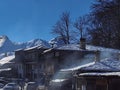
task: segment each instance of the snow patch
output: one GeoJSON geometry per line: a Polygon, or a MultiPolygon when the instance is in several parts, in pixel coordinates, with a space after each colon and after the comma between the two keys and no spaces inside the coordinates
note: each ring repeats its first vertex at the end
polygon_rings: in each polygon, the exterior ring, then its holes
{"type": "Polygon", "coordinates": [[[57,37],[52,39],[49,41],[49,43],[51,46],[52,47],[59,47],[63,45],[65,45],[61,37],[57,37]]]}
{"type": "Polygon", "coordinates": [[[8,63],[14,59],[15,57],[13,54],[12,56],[4,57],[4,58],[0,60],[0,65],[4,65],[4,64],[8,63]]]}
{"type": "Polygon", "coordinates": [[[98,72],[100,73],[96,72],[97,73],[93,72],[91,73],[82,73],[78,75],[81,76],[120,76],[120,72],[107,72],[103,73],[102,71],[102,73],[98,72]]]}
{"type": "Polygon", "coordinates": [[[50,81],[55,82],[62,82],[68,79],[54,79],[50,81]]]}
{"type": "Polygon", "coordinates": [[[9,52],[13,52],[18,49],[23,49],[30,48],[35,46],[39,46],[47,48],[51,47],[50,46],[48,42],[44,40],[40,39],[36,39],[23,43],[15,43],[10,40],[9,39],[7,36],[0,36],[0,54],[3,53],[9,52]]]}
{"type": "Polygon", "coordinates": [[[96,64],[94,63],[96,62],[93,62],[86,64],[75,67],[67,69],[62,69],[59,71],[72,71],[80,69],[84,67],[88,67],[88,66],[96,64]]]}
{"type": "Polygon", "coordinates": [[[87,70],[92,71],[120,71],[120,61],[112,58],[108,58],[106,59],[99,61],[101,62],[96,62],[95,64],[88,66],[87,66],[83,68],[81,69],[83,70],[85,70],[89,71],[87,70]]]}

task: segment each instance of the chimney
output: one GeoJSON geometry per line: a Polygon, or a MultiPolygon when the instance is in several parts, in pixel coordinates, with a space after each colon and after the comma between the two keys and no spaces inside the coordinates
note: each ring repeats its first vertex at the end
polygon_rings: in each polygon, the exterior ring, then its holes
{"type": "Polygon", "coordinates": [[[98,50],[96,51],[95,52],[95,62],[99,62],[100,60],[100,51],[98,50]]]}
{"type": "Polygon", "coordinates": [[[84,49],[85,51],[86,47],[86,39],[84,38],[80,38],[80,49],[84,49]]]}

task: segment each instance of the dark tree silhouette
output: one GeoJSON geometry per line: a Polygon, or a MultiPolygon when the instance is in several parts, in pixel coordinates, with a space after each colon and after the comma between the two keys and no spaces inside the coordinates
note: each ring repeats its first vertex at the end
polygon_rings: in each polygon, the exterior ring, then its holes
{"type": "MultiPolygon", "coordinates": [[[[81,40],[86,32],[86,29],[88,20],[87,15],[85,16],[81,16],[75,21],[74,26],[74,27],[79,31],[80,35],[81,40]]],[[[84,38],[85,38],[85,37],[84,36],[84,38]]]]}
{"type": "Polygon", "coordinates": [[[52,30],[52,34],[54,34],[61,37],[63,41],[65,44],[69,44],[70,42],[70,37],[71,39],[70,33],[71,29],[70,31],[71,24],[70,17],[70,13],[68,12],[63,12],[61,18],[60,16],[60,21],[59,19],[55,25],[54,25],[52,30]]]}
{"type": "Polygon", "coordinates": [[[92,22],[91,20],[92,24],[90,24],[94,27],[92,29],[91,27],[90,34],[92,37],[92,43],[93,41],[95,45],[106,46],[104,47],[119,48],[120,50],[120,29],[119,31],[120,27],[120,1],[118,0],[96,0],[96,4],[95,2],[92,6],[92,14],[91,12],[92,18],[92,22]]]}

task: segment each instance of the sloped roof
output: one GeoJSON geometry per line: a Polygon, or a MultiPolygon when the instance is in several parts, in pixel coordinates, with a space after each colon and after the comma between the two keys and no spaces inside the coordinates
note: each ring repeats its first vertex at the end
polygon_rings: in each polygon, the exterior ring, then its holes
{"type": "Polygon", "coordinates": [[[112,72],[113,71],[118,71],[116,72],[120,71],[120,61],[116,59],[112,58],[108,58],[106,59],[99,61],[101,62],[96,62],[95,64],[85,67],[81,68],[81,71],[97,71],[95,72],[99,71],[103,72],[101,71],[105,72],[103,71],[108,71],[112,72]]]}
{"type": "Polygon", "coordinates": [[[10,68],[6,68],[4,69],[0,69],[0,72],[5,71],[10,71],[12,69],[10,68]]]}
{"type": "MultiPolygon", "coordinates": [[[[120,50],[118,49],[107,48],[98,46],[86,45],[86,50],[90,51],[88,50],[92,51],[90,50],[95,51],[93,50],[97,51],[96,50],[102,51],[106,52],[104,51],[108,52],[112,52],[116,53],[120,52],[120,50]]],[[[69,45],[64,45],[60,47],[57,47],[57,49],[66,50],[81,50],[85,51],[82,49],[80,49],[80,45],[78,44],[67,44],[69,45]]]]}
{"type": "Polygon", "coordinates": [[[91,73],[82,73],[78,75],[81,76],[101,76],[105,77],[110,76],[116,76],[120,77],[120,72],[99,72],[95,73],[97,72],[93,72],[91,73]]]}
{"type": "Polygon", "coordinates": [[[86,64],[73,67],[73,68],[62,69],[59,71],[73,71],[78,70],[84,67],[87,67],[91,65],[95,64],[95,62],[91,62],[91,63],[86,64]]]}

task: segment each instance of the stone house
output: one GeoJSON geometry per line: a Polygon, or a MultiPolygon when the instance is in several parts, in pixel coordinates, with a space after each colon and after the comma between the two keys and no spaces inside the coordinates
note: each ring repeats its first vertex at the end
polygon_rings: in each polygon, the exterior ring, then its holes
{"type": "Polygon", "coordinates": [[[68,67],[71,65],[71,61],[72,63],[72,64],[77,60],[81,61],[79,60],[84,57],[84,55],[93,53],[94,55],[95,51],[83,50],[68,50],[53,48],[33,47],[35,48],[31,48],[22,50],[17,50],[15,53],[15,63],[17,70],[18,74],[18,78],[28,79],[26,80],[31,81],[45,82],[47,86],[48,85],[50,80],[55,73],[59,70],[63,68],[68,67]],[[66,62],[67,60],[67,64],[66,62]]]}
{"type": "Polygon", "coordinates": [[[75,74],[76,80],[76,90],[119,90],[120,88],[120,62],[118,59],[111,58],[107,58],[107,59],[99,61],[100,62],[96,62],[90,65],[79,69],[78,73],[77,74],[76,76],[75,74]]]}

